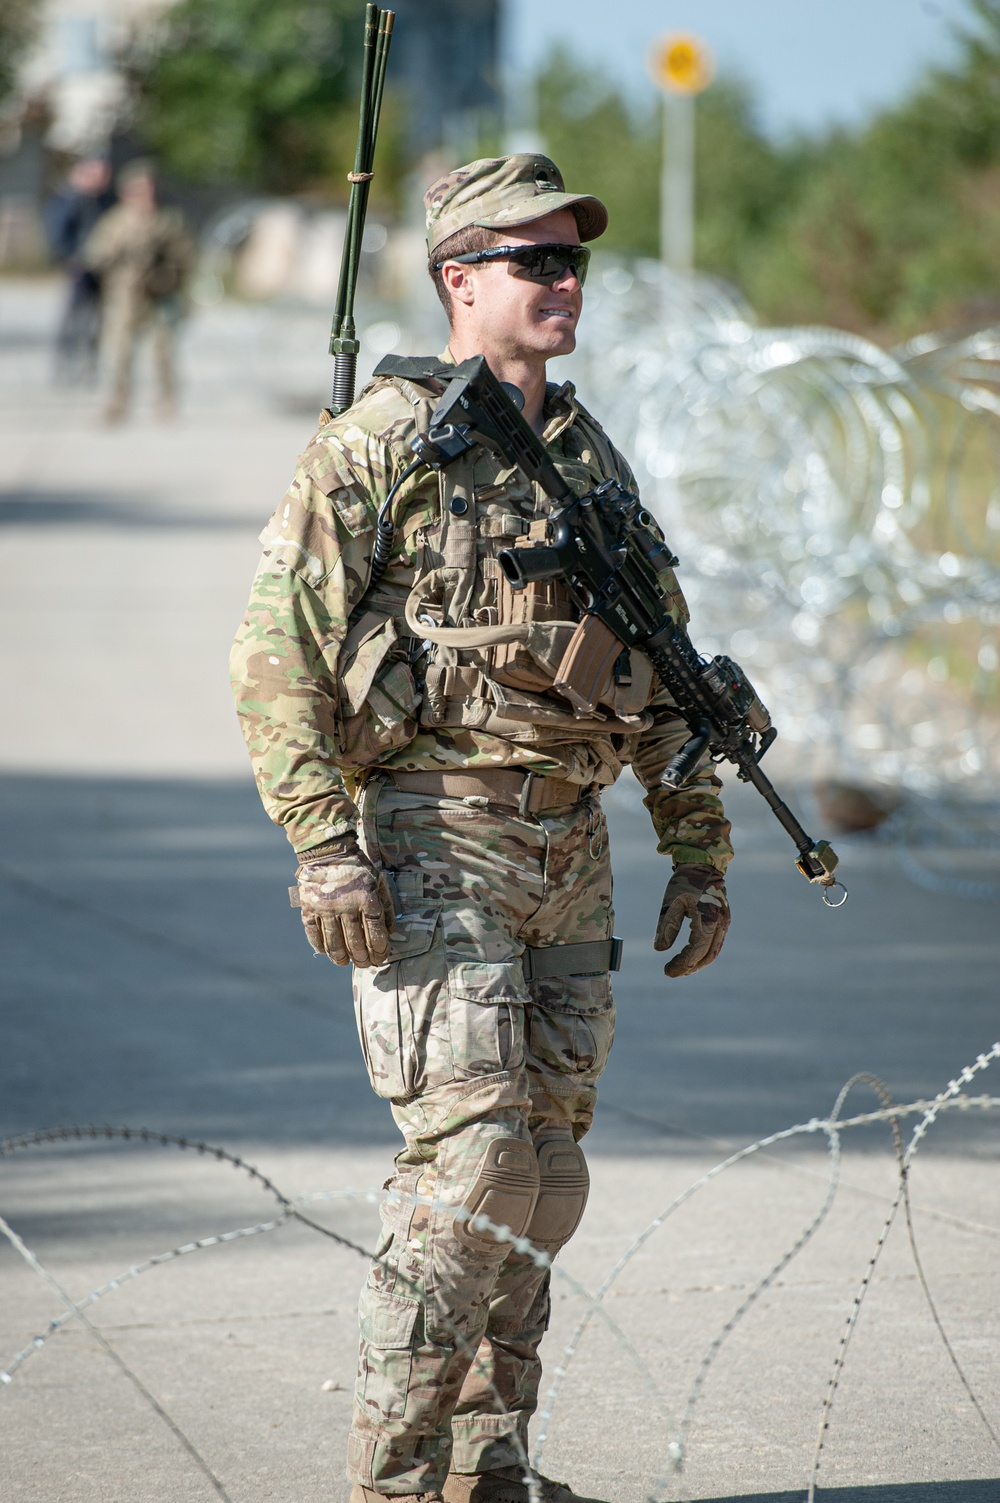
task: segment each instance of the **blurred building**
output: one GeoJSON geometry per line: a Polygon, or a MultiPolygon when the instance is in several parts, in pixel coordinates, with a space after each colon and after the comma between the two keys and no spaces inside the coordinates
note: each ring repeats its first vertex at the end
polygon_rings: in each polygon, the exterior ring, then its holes
{"type": "Polygon", "coordinates": [[[397,15],[390,63],[393,85],[403,93],[409,118],[410,135],[415,157],[439,150],[450,159],[460,159],[482,139],[498,130],[501,110],[500,69],[501,0],[388,0],[397,15]]]}

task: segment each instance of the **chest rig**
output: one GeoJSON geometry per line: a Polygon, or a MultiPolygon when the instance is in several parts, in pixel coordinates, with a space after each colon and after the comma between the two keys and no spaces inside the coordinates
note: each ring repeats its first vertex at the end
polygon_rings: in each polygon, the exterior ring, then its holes
{"type": "MultiPolygon", "coordinates": [[[[425,531],[417,554],[414,582],[404,610],[406,629],[422,646],[419,661],[422,695],[419,716],[421,726],[477,729],[512,741],[575,740],[637,732],[650,722],[644,711],[652,690],[652,670],[643,653],[622,651],[595,711],[583,715],[554,690],[554,680],[581,615],[561,581],[539,581],[515,592],[495,559],[500,550],[543,542],[551,504],[540,488],[480,446],[439,472],[439,520],[425,531]]],[[[566,479],[583,493],[617,473],[616,456],[602,430],[574,405],[559,433],[565,453],[555,462],[566,479]]],[[[439,392],[422,383],[394,377],[393,385],[412,403],[417,431],[426,431],[439,392]]]]}

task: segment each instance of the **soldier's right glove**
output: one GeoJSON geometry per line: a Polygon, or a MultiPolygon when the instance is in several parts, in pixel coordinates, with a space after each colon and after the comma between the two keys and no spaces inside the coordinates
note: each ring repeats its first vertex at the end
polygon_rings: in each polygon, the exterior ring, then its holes
{"type": "Polygon", "coordinates": [[[675,869],[665,892],[654,941],[654,950],[668,950],[677,938],[685,917],[690,920],[690,935],[686,946],[665,965],[664,972],[670,978],[687,976],[710,964],[720,952],[730,921],[730,912],[723,875],[708,864],[682,864],[675,869]]]}
{"type": "Polygon", "coordinates": [[[345,836],[314,859],[302,861],[296,873],[302,919],[308,939],[315,953],[324,954],[337,966],[353,963],[361,968],[385,964],[389,950],[389,935],[395,925],[393,900],[386,879],[372,864],[352,834],[345,836]]]}

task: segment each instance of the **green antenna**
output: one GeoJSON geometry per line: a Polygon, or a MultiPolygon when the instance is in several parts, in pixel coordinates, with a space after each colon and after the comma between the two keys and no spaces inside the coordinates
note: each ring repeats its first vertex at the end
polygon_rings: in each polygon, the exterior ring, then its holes
{"type": "Polygon", "coordinates": [[[357,360],[360,347],[354,323],[354,303],[370,183],[373,176],[373,161],[384,86],[386,66],[395,16],[393,11],[368,2],[365,17],[359,126],[354,168],[347,176],[351,185],[337,298],[332,325],[329,349],[334,358],[333,388],[330,409],[336,417],[354,403],[357,360]]]}

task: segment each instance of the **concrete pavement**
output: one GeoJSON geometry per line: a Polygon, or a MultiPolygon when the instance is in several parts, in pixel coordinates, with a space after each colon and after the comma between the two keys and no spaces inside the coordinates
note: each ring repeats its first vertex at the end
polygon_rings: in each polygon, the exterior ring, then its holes
{"type": "MultiPolygon", "coordinates": [[[[214,309],[189,330],[185,411],[177,425],[99,429],[93,399],[49,388],[46,338],[55,318],[52,288],[0,283],[0,525],[5,653],[0,808],[5,995],[0,1132],[10,1136],[71,1122],[122,1122],[225,1145],[256,1163],[288,1195],[380,1185],[395,1144],[391,1120],[366,1085],[343,973],[311,958],[283,894],[293,867],[285,842],[261,813],[229,702],[224,663],[257,556],[256,535],[284,487],[325,385],[324,313],[214,309]]],[[[559,1265],[592,1290],[649,1222],[734,1146],[825,1113],[851,1074],[874,1070],[901,1101],[931,1095],[998,1038],[996,906],[929,892],[906,882],[891,851],[864,840],[840,842],[851,902],[833,915],[793,871],[786,842],[759,800],[733,790],[739,856],[731,882],[735,922],[720,961],[690,982],[668,983],[648,944],[665,875],[632,784],[609,797],[625,967],[618,981],[619,1031],[589,1149],[595,1190],[583,1227],[559,1265]]],[[[92,1308],[95,1323],[235,1500],[340,1500],[362,1259],[298,1224],[184,1255],[131,1280],[92,1308]]],[[[647,1241],[620,1277],[572,1360],[549,1426],[543,1467],[617,1503],[648,1496],[662,1481],[700,1363],[728,1321],[819,1213],[830,1165],[812,1136],[754,1158],[706,1186],[647,1241]]],[[[822,1403],[843,1327],[895,1191],[891,1137],[883,1125],[847,1137],[841,1190],[827,1219],[723,1342],[690,1421],[688,1465],[668,1495],[751,1503],[804,1497],[822,1403]]],[[[843,1503],[998,1503],[1000,1458],[964,1392],[927,1309],[901,1218],[876,1269],[852,1342],[822,1461],[819,1496],[843,1503]]],[[[90,1141],[15,1151],[0,1166],[0,1212],[76,1299],[152,1254],[273,1216],[274,1202],[239,1172],[178,1149],[90,1141]]],[[[5,1500],[183,1500],[213,1497],[213,1487],[181,1441],[84,1329],[70,1323],[0,1387],[5,1500]]],[[[1000,1431],[997,1116],[961,1112],[941,1120],[912,1172],[915,1234],[942,1323],[994,1429],[1000,1431]]],[[[0,1248],[0,1367],[60,1313],[59,1301],[6,1242],[0,1248]]],[[[378,1218],[364,1198],[316,1203],[318,1219],[370,1247],[378,1218]]],[[[556,1279],[549,1373],[584,1308],[571,1283],[556,1279]]],[[[996,1065],[968,1089],[1000,1096],[996,1065]]],[[[870,1110],[873,1092],[859,1085],[845,1110],[870,1110]]]]}

